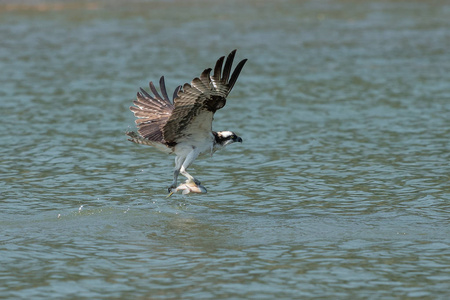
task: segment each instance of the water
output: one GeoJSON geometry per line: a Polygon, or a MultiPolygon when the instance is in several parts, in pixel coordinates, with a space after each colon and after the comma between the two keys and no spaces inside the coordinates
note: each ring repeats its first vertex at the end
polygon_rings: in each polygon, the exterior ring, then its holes
{"type": "Polygon", "coordinates": [[[450,295],[450,176],[450,77],[450,5],[445,1],[411,2],[363,1],[201,2],[82,2],[28,2],[0,4],[0,79],[1,85],[0,180],[0,298],[23,299],[75,298],[80,299],[202,299],[225,298],[271,299],[317,298],[342,299],[447,299],[450,295]],[[232,146],[208,159],[196,161],[191,171],[208,189],[208,194],[166,197],[174,159],[149,148],[127,142],[124,132],[134,128],[134,117],[128,109],[138,88],[164,75],[171,90],[214,64],[216,59],[237,47],[237,59],[249,58],[225,108],[216,114],[215,130],[232,130],[241,135],[245,143],[232,146]]]}

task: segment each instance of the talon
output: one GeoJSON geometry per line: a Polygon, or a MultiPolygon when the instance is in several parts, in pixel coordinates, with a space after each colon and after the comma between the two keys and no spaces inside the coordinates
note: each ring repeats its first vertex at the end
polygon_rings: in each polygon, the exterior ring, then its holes
{"type": "Polygon", "coordinates": [[[172,185],[168,187],[168,192],[169,194],[172,193],[172,195],[175,189],[176,189],[176,185],[173,185],[172,183],[172,185]]]}
{"type": "Polygon", "coordinates": [[[168,198],[173,195],[173,194],[177,192],[177,190],[175,186],[173,185],[171,185],[168,189],[168,195],[165,197],[168,198]]]}

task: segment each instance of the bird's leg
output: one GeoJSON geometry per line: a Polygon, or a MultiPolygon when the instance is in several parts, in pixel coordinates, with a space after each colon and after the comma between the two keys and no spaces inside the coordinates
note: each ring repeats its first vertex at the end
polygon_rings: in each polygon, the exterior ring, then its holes
{"type": "Polygon", "coordinates": [[[168,187],[168,191],[169,193],[177,187],[177,179],[180,172],[180,171],[176,169],[175,171],[174,169],[174,178],[172,184],[168,187]]]}
{"type": "Polygon", "coordinates": [[[168,187],[168,192],[170,193],[174,189],[177,187],[177,179],[184,160],[184,157],[177,156],[175,159],[175,163],[174,176],[172,184],[168,187]]]}
{"type": "Polygon", "coordinates": [[[187,178],[187,183],[192,182],[193,182],[197,185],[200,185],[201,183],[200,181],[191,175],[182,167],[180,171],[181,174],[187,178]]]}
{"type": "Polygon", "coordinates": [[[195,149],[193,149],[187,156],[182,165],[180,169],[180,173],[188,179],[188,181],[194,182],[196,185],[200,185],[202,183],[201,182],[188,173],[186,170],[198,156],[199,154],[197,150],[195,149]]]}

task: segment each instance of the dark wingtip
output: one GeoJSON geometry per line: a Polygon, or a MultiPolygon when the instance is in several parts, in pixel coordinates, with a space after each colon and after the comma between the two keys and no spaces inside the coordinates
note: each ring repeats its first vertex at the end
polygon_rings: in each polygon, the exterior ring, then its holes
{"type": "Polygon", "coordinates": [[[243,59],[243,60],[239,62],[232,74],[229,81],[229,91],[231,91],[237,80],[243,67],[247,61],[249,59],[243,59]]]}
{"type": "Polygon", "coordinates": [[[127,131],[125,134],[130,137],[134,138],[138,136],[137,135],[135,132],[131,131],[127,131]]]}
{"type": "Polygon", "coordinates": [[[201,74],[201,76],[205,76],[209,75],[212,70],[212,68],[208,68],[204,70],[201,74]]]}
{"type": "Polygon", "coordinates": [[[137,96],[139,99],[140,95],[142,97],[146,97],[152,99],[154,98],[149,94],[142,88],[140,88],[140,92],[141,90],[140,94],[139,91],[137,96]]]}
{"type": "Polygon", "coordinates": [[[170,100],[168,96],[165,84],[164,76],[161,76],[159,83],[160,85],[160,89],[164,99],[167,103],[171,104],[170,100]]]}
{"type": "Polygon", "coordinates": [[[214,68],[213,77],[213,78],[215,81],[219,81],[221,80],[221,76],[222,68],[225,57],[226,56],[223,56],[218,59],[214,68]]]}
{"type": "Polygon", "coordinates": [[[178,96],[178,92],[181,90],[182,86],[180,85],[174,90],[173,97],[173,102],[178,96]]]}
{"type": "Polygon", "coordinates": [[[228,81],[230,74],[236,51],[237,50],[234,50],[230,52],[230,53],[227,57],[223,71],[221,80],[225,83],[228,83],[228,81]]]}

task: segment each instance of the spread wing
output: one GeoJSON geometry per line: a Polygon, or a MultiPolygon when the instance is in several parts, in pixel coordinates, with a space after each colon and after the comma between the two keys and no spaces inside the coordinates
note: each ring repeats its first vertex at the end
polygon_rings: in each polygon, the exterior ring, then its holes
{"type": "MultiPolygon", "coordinates": [[[[141,91],[137,93],[137,99],[133,102],[135,106],[131,106],[130,109],[137,118],[135,122],[138,128],[139,134],[144,138],[154,142],[166,143],[163,136],[163,128],[170,116],[174,108],[173,104],[168,97],[165,85],[164,77],[161,77],[159,82],[162,95],[162,98],[161,96],[152,82],[149,83],[150,89],[155,96],[152,96],[141,88],[141,91]]],[[[176,88],[173,97],[175,99],[181,86],[176,88]]]]}
{"type": "Polygon", "coordinates": [[[189,84],[184,84],[183,88],[177,91],[177,95],[174,99],[174,104],[170,115],[165,115],[165,123],[162,128],[162,137],[168,145],[175,144],[184,137],[194,134],[198,136],[209,135],[212,129],[212,122],[214,113],[219,109],[225,106],[226,102],[226,98],[232,89],[247,59],[242,60],[236,67],[230,77],[231,70],[236,50],[234,50],[228,56],[222,71],[222,68],[225,57],[218,58],[212,76],[210,76],[211,69],[206,69],[201,73],[200,78],[196,78],[189,84]]]}

